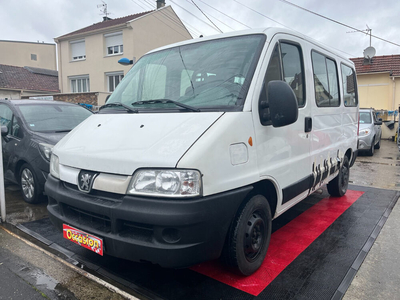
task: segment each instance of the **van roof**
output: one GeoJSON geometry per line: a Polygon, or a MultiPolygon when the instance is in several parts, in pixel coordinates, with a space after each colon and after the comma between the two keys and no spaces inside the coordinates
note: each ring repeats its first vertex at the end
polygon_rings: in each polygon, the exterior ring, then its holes
{"type": "Polygon", "coordinates": [[[155,52],[166,49],[189,44],[228,37],[240,36],[244,35],[255,34],[265,34],[267,37],[267,41],[270,41],[270,38],[279,33],[289,34],[295,36],[311,43],[345,60],[350,64],[354,66],[354,63],[348,58],[339,53],[338,51],[315,40],[314,39],[296,31],[283,28],[275,27],[267,27],[269,28],[248,29],[246,30],[236,31],[208,36],[180,42],[168,45],[158,48],[148,52],[149,53],[155,52]]]}

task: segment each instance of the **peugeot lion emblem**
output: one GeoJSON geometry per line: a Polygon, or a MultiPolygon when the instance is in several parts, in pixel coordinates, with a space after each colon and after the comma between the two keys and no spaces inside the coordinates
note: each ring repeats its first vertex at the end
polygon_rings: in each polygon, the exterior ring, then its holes
{"type": "Polygon", "coordinates": [[[82,170],[81,170],[78,176],[78,187],[80,191],[88,193],[91,191],[95,177],[99,174],[98,173],[82,170]]]}

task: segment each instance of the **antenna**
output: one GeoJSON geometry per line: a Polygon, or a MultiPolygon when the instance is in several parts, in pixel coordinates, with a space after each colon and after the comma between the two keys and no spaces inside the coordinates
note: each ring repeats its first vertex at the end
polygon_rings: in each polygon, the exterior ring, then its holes
{"type": "Polygon", "coordinates": [[[112,14],[108,12],[107,9],[107,2],[106,4],[103,0],[101,5],[100,3],[99,5],[98,3],[97,8],[104,8],[99,11],[103,12],[99,15],[105,15],[105,18],[108,19],[108,15],[112,14]]]}

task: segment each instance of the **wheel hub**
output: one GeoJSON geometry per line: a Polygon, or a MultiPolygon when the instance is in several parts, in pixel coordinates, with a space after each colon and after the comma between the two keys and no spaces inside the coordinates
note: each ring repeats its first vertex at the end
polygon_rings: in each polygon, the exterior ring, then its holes
{"type": "Polygon", "coordinates": [[[247,260],[252,261],[257,257],[261,250],[264,243],[265,235],[265,224],[261,216],[257,213],[253,213],[247,222],[247,226],[245,234],[244,243],[244,249],[247,260]]]}

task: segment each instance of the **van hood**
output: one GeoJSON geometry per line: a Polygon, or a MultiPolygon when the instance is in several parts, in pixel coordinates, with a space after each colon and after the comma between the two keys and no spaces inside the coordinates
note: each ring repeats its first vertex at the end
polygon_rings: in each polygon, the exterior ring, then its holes
{"type": "Polygon", "coordinates": [[[95,114],[84,121],[57,144],[52,151],[58,156],[60,164],[72,167],[99,172],[127,175],[132,175],[136,169],[145,167],[160,168],[174,168],[180,159],[191,146],[224,112],[202,112],[200,113],[167,113],[145,114],[95,114]]]}

